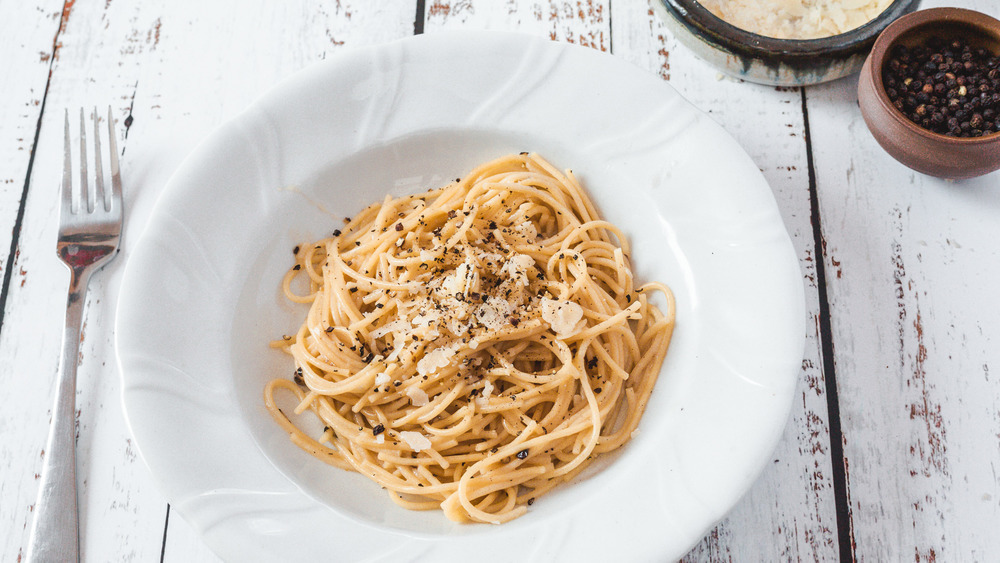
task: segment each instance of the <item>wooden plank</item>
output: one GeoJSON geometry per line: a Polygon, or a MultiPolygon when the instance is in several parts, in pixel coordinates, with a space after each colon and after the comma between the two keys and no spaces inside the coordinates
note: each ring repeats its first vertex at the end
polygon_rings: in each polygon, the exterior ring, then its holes
{"type": "Polygon", "coordinates": [[[725,78],[672,37],[655,8],[656,0],[641,3],[614,3],[612,17],[613,52],[664,78],[692,103],[710,115],[740,142],[763,172],[771,186],[800,261],[809,318],[802,370],[790,419],[772,462],[733,511],[684,559],[691,561],[739,561],[828,560],[837,558],[838,544],[825,379],[823,375],[817,287],[805,138],[800,90],[768,87],[725,78]]]}
{"type": "MultiPolygon", "coordinates": [[[[32,150],[60,25],[63,5],[62,0],[32,0],[4,6],[4,16],[0,20],[0,75],[5,83],[0,91],[0,107],[4,115],[0,122],[0,234],[0,280],[7,279],[6,283],[20,283],[27,273],[11,254],[11,237],[18,219],[32,150]]],[[[0,482],[0,495],[4,490],[4,484],[0,482]]],[[[0,460],[6,457],[0,452],[0,460]]],[[[4,314],[0,310],[0,321],[4,314]]],[[[0,290],[0,296],[7,292],[0,290]]]]}
{"type": "Polygon", "coordinates": [[[432,0],[426,4],[425,33],[443,29],[480,29],[509,30],[543,36],[605,51],[610,51],[610,0],[545,0],[500,2],[484,0],[432,0]]]}
{"type": "MultiPolygon", "coordinates": [[[[855,559],[873,561],[979,561],[995,559],[1000,550],[1000,389],[998,384],[1000,317],[996,313],[995,279],[1000,275],[1000,231],[996,226],[1000,202],[1000,172],[966,182],[948,182],[915,173],[894,161],[878,146],[864,124],[857,105],[856,79],[809,90],[808,100],[822,221],[843,431],[855,559]]],[[[926,1],[923,8],[955,4],[997,15],[993,0],[926,1]]]]}
{"type": "MultiPolygon", "coordinates": [[[[53,256],[61,164],[63,108],[112,104],[119,121],[126,115],[135,85],[128,72],[148,55],[156,31],[152,21],[136,21],[125,30],[105,10],[114,6],[68,3],[62,13],[62,27],[52,65],[52,76],[20,238],[20,262],[29,275],[11,287],[0,348],[14,377],[5,378],[4,386],[21,399],[4,411],[5,423],[13,432],[22,469],[31,470],[9,478],[23,481],[14,496],[6,496],[0,511],[5,528],[17,531],[6,536],[7,552],[24,553],[45,437],[57,363],[68,272],[53,256]]],[[[78,377],[78,469],[83,551],[93,560],[150,560],[159,555],[165,505],[138,459],[135,448],[123,425],[112,345],[113,297],[108,294],[108,282],[121,267],[121,259],[91,283],[78,377]]],[[[134,170],[127,158],[122,165],[130,196],[136,186],[129,181],[134,170]]],[[[123,138],[119,136],[120,147],[127,148],[123,138]]]]}
{"type": "Polygon", "coordinates": [[[780,90],[718,79],[717,73],[699,60],[672,38],[653,10],[653,0],[646,2],[554,2],[511,3],[434,1],[428,5],[426,31],[455,28],[513,29],[608,50],[670,81],[686,97],[718,120],[747,147],[770,181],[802,262],[811,320],[802,375],[791,420],[774,462],[732,514],[689,555],[690,560],[758,560],[835,558],[837,551],[837,533],[830,462],[825,383],[821,369],[817,316],[819,311],[812,254],[815,248],[810,221],[809,187],[800,94],[797,90],[780,90]]]}
{"type": "MultiPolygon", "coordinates": [[[[16,239],[29,165],[54,53],[62,26],[63,0],[34,0],[4,4],[4,17],[0,19],[0,73],[4,78],[4,85],[0,92],[0,107],[4,111],[0,123],[0,280],[5,280],[0,295],[0,343],[25,325],[16,324],[7,313],[17,307],[7,302],[8,288],[19,288],[38,273],[22,258],[16,239]]],[[[47,422],[48,403],[34,403],[34,411],[18,408],[24,396],[19,391],[31,387],[47,387],[51,371],[40,370],[35,366],[19,370],[11,360],[12,352],[0,344],[0,384],[5,390],[6,406],[0,413],[0,504],[0,528],[9,532],[0,535],[0,561],[21,561],[25,555],[21,538],[30,524],[30,511],[38,484],[34,469],[40,466],[39,457],[45,435],[41,433],[41,441],[28,442],[23,434],[26,415],[47,422]]],[[[58,356],[59,341],[51,347],[53,360],[58,356]]],[[[41,389],[30,389],[28,397],[41,394],[41,389]]],[[[20,337],[26,341],[37,334],[29,333],[20,337]]],[[[41,346],[42,342],[35,342],[32,347],[41,346]]]]}
{"type": "MultiPolygon", "coordinates": [[[[41,449],[47,429],[52,377],[56,369],[67,276],[52,254],[57,217],[55,192],[61,170],[62,108],[111,104],[117,120],[128,211],[124,253],[127,257],[162,186],[185,153],[218,124],[237,113],[278,80],[336,50],[365,43],[388,41],[412,33],[415,4],[395,0],[328,3],[305,1],[293,3],[164,1],[133,3],[67,3],[65,27],[53,74],[21,236],[19,264],[29,272],[24,284],[12,284],[4,330],[0,337],[0,355],[5,359],[0,381],[15,401],[0,414],[12,461],[1,469],[0,480],[9,492],[0,505],[0,525],[13,533],[3,535],[3,559],[17,560],[26,543],[41,449]]],[[[166,504],[138,456],[124,423],[113,346],[113,315],[123,260],[119,260],[92,282],[80,363],[78,397],[80,494],[86,559],[97,561],[157,561],[163,548],[166,504]]],[[[170,559],[179,561],[206,560],[207,552],[175,513],[172,528],[182,537],[170,539],[170,559]]]]}

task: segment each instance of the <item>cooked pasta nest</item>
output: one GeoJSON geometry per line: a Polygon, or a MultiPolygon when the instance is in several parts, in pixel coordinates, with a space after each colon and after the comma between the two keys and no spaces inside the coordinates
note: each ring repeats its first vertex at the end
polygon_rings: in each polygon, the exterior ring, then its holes
{"type": "Polygon", "coordinates": [[[627,239],[617,227],[599,218],[594,205],[571,172],[561,172],[537,155],[522,153],[490,161],[442,188],[399,198],[388,197],[362,211],[331,237],[296,248],[296,261],[283,280],[284,293],[293,301],[311,305],[298,331],[272,343],[294,358],[293,376],[272,379],[263,392],[268,410],[299,447],[327,463],[363,474],[381,485],[398,504],[413,510],[441,508],[450,520],[501,523],[521,516],[539,496],[581,472],[595,456],[620,448],[636,430],[665,356],[674,326],[674,298],[662,283],[634,284],[627,239]],[[317,417],[325,428],[320,432],[306,432],[304,417],[317,417]],[[650,301],[660,293],[665,313],[650,301]]]}

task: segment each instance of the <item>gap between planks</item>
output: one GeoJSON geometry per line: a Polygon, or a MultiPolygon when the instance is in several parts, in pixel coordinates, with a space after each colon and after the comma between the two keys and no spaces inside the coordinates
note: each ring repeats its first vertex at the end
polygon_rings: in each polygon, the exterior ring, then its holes
{"type": "Polygon", "coordinates": [[[825,267],[825,246],[820,215],[817,185],[811,139],[806,88],[800,89],[808,172],[811,219],[814,243],[814,261],[819,304],[819,313],[818,317],[822,359],[822,369],[826,386],[832,478],[834,490],[840,561],[855,561],[855,552],[849,500],[846,465],[844,453],[835,362],[831,317],[827,289],[825,267]]]}
{"type": "Polygon", "coordinates": [[[425,0],[416,0],[416,5],[414,23],[414,35],[420,35],[424,33],[425,11],[425,0]]]}
{"type": "Polygon", "coordinates": [[[53,37],[52,47],[48,62],[48,73],[36,123],[35,133],[33,139],[21,195],[11,237],[11,241],[0,290],[0,333],[4,327],[4,316],[14,267],[18,254],[18,247],[29,190],[33,167],[39,141],[42,123],[52,77],[52,72],[59,46],[59,39],[66,26],[65,25],[68,14],[64,4],[60,24],[53,37]]]}

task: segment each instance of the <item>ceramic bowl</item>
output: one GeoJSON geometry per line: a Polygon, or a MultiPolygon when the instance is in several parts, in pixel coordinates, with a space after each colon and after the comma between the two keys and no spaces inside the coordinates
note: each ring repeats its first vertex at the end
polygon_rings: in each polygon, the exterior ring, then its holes
{"type": "Polygon", "coordinates": [[[172,506],[224,561],[473,561],[477,563],[572,561],[677,561],[748,491],[783,435],[800,376],[807,317],[799,262],[770,187],[755,163],[731,136],[661,79],[607,53],[524,34],[465,30],[419,35],[394,42],[338,51],[280,84],[197,147],[164,188],[125,264],[115,333],[122,378],[122,401],[134,442],[172,506]],[[451,523],[441,511],[408,511],[395,504],[374,480],[323,463],[293,444],[264,407],[263,390],[269,379],[291,375],[290,359],[267,343],[301,324],[309,307],[290,303],[280,288],[295,245],[327,236],[341,221],[388,194],[397,197],[443,185],[491,157],[527,150],[540,152],[558,168],[572,168],[606,219],[624,226],[636,280],[666,280],[676,296],[678,326],[638,431],[624,448],[598,459],[574,480],[540,498],[523,517],[503,525],[451,523]]]}
{"type": "Polygon", "coordinates": [[[857,73],[878,36],[892,21],[916,8],[920,0],[895,0],[883,13],[863,26],[839,35],[817,39],[801,40],[772,38],[752,33],[734,26],[716,16],[695,0],[663,0],[657,3],[666,13],[665,21],[676,37],[700,57],[728,75],[756,83],[786,86],[802,86],[826,82],[857,73]]]}
{"type": "Polygon", "coordinates": [[[886,29],[878,39],[862,70],[858,88],[859,104],[866,124],[879,144],[898,161],[914,170],[937,177],[956,179],[975,177],[1000,169],[1000,132],[973,138],[951,137],[927,130],[913,123],[892,105],[883,83],[883,69],[896,45],[915,46],[933,35],[947,38],[958,34],[975,47],[985,47],[995,53],[1000,53],[1000,21],[979,12],[956,8],[939,8],[920,11],[900,18],[886,29]]]}

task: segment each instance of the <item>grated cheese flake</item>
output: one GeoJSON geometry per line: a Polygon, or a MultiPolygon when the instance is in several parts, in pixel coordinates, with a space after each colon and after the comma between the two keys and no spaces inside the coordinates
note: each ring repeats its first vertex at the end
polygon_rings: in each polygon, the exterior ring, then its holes
{"type": "Polygon", "coordinates": [[[501,274],[505,274],[516,284],[523,286],[528,285],[529,281],[527,273],[534,264],[534,259],[530,256],[523,254],[514,254],[504,265],[501,270],[501,274]]]}
{"type": "Polygon", "coordinates": [[[417,362],[417,371],[419,375],[426,375],[436,373],[439,369],[448,365],[451,357],[455,355],[455,351],[447,347],[439,347],[428,353],[417,362]]]}
{"type": "Polygon", "coordinates": [[[405,321],[398,319],[387,323],[372,331],[371,334],[372,338],[380,338],[388,334],[398,332],[409,332],[411,325],[405,321]]]}
{"type": "Polygon", "coordinates": [[[580,331],[583,316],[583,309],[579,304],[568,301],[559,301],[545,298],[541,300],[541,311],[542,319],[549,324],[559,338],[567,338],[580,331]]]}
{"type": "Polygon", "coordinates": [[[412,449],[416,452],[431,448],[432,444],[428,438],[419,432],[409,431],[403,431],[399,433],[401,439],[412,449]]]}
{"type": "Polygon", "coordinates": [[[412,405],[417,407],[426,405],[429,401],[429,398],[426,392],[422,389],[416,386],[412,386],[407,390],[406,394],[410,399],[412,405]]]}
{"type": "Polygon", "coordinates": [[[841,34],[861,26],[875,18],[891,5],[891,0],[701,0],[701,4],[721,19],[739,28],[764,36],[786,39],[813,39],[841,34]]]}

